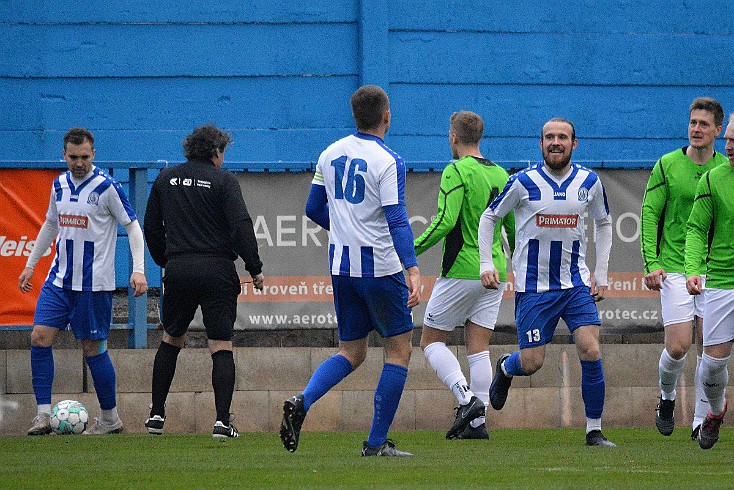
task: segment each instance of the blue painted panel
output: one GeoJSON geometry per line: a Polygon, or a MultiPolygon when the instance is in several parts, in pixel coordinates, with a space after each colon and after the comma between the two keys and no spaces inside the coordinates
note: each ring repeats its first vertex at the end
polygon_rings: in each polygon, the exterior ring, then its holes
{"type": "Polygon", "coordinates": [[[197,125],[212,123],[229,128],[319,128],[325,126],[353,125],[348,98],[358,86],[357,76],[298,77],[168,78],[83,78],[61,79],[0,79],[0,93],[10,95],[0,99],[0,130],[10,131],[51,129],[63,131],[75,125],[81,125],[94,130],[153,130],[192,129],[197,125]]]}
{"type": "MultiPolygon", "coordinates": [[[[574,160],[594,168],[601,162],[625,161],[623,166],[634,168],[650,168],[661,155],[688,143],[686,138],[668,139],[641,139],[637,140],[586,138],[580,137],[578,149],[574,153],[574,160]]],[[[438,168],[451,158],[446,136],[409,136],[391,135],[385,142],[403,157],[408,168],[412,168],[412,162],[417,162],[417,168],[438,168]],[[425,162],[438,162],[431,165],[425,162]]],[[[485,157],[501,163],[505,166],[517,167],[516,161],[538,162],[541,158],[539,143],[539,137],[502,137],[502,138],[484,138],[479,148],[485,157]]],[[[724,152],[724,143],[721,139],[716,146],[717,150],[724,152]]]]}
{"type": "Polygon", "coordinates": [[[728,112],[734,111],[734,86],[722,87],[688,87],[666,86],[662,87],[523,85],[441,84],[392,84],[390,89],[392,116],[391,133],[403,135],[436,135],[445,139],[448,129],[449,117],[453,112],[463,109],[474,111],[484,118],[486,135],[503,137],[522,136],[538,137],[543,125],[551,117],[565,117],[574,122],[579,137],[630,139],[629,145],[642,138],[686,138],[690,104],[698,96],[713,97],[720,101],[728,112]]]}
{"type": "Polygon", "coordinates": [[[356,0],[309,0],[305,2],[294,2],[290,0],[222,0],[215,2],[196,2],[176,0],[128,0],[113,2],[102,0],[85,1],[81,9],[78,1],[66,0],[3,0],[0,4],[0,22],[65,23],[223,23],[259,22],[263,23],[352,22],[357,19],[356,0]]]}
{"type": "Polygon", "coordinates": [[[310,24],[184,25],[128,24],[122,25],[92,24],[81,28],[76,25],[9,25],[0,30],[0,42],[4,55],[0,59],[0,76],[29,77],[235,76],[290,75],[354,75],[356,71],[355,39],[357,34],[355,24],[310,24]]]}
{"type": "Polygon", "coordinates": [[[734,36],[716,35],[694,36],[685,34],[637,33],[606,34],[592,33],[531,33],[527,34],[460,32],[397,32],[390,35],[391,81],[419,83],[567,84],[582,85],[699,85],[721,86],[730,85],[734,77],[734,64],[727,62],[734,43],[734,36]],[[706,59],[706,69],[701,69],[700,59],[706,59]]]}
{"type": "Polygon", "coordinates": [[[391,15],[391,28],[395,30],[444,30],[514,33],[548,33],[571,32],[614,33],[667,33],[716,34],[734,34],[734,25],[723,21],[725,14],[731,7],[729,0],[650,0],[644,1],[622,0],[546,0],[541,3],[530,0],[391,0],[390,5],[391,15]]]}
{"type": "MultiPolygon", "coordinates": [[[[353,126],[345,128],[325,128],[309,130],[287,129],[227,129],[233,136],[233,145],[227,150],[225,164],[241,161],[269,162],[277,167],[280,162],[292,162],[315,161],[326,146],[354,130],[353,126]]],[[[98,160],[129,161],[148,161],[167,160],[171,162],[179,162],[183,159],[181,141],[192,129],[180,130],[141,130],[105,130],[95,131],[95,143],[98,160]]],[[[50,160],[57,159],[61,151],[63,136],[66,130],[30,131],[0,131],[0,160],[50,160]]]]}

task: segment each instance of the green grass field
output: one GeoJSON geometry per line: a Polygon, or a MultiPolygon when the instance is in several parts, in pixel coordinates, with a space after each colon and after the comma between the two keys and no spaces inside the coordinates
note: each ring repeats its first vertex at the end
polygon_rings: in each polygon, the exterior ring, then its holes
{"type": "Polygon", "coordinates": [[[605,435],[620,446],[616,448],[585,448],[583,429],[491,430],[489,441],[446,441],[442,433],[425,431],[392,433],[398,448],[415,453],[413,458],[361,458],[359,451],[366,434],[353,432],[327,433],[302,433],[299,450],[291,455],[283,449],[277,434],[243,433],[239,439],[219,442],[206,435],[162,435],[0,437],[0,488],[336,488],[480,488],[484,487],[539,488],[732,488],[734,484],[734,431],[723,427],[720,440],[712,450],[703,451],[689,438],[689,430],[679,427],[670,438],[662,438],[655,429],[605,429],[605,435]]]}

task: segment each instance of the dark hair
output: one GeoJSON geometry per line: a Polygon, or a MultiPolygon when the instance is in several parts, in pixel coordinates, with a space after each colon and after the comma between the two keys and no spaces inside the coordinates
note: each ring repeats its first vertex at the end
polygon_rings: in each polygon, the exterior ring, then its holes
{"type": "Polygon", "coordinates": [[[222,152],[231,144],[231,136],[227,133],[212,125],[206,125],[195,128],[194,131],[183,140],[184,156],[189,160],[211,160],[217,153],[217,151],[222,152]]]}
{"type": "Polygon", "coordinates": [[[714,117],[715,126],[722,126],[724,118],[724,112],[720,103],[715,99],[707,97],[699,97],[694,100],[690,106],[689,115],[694,110],[703,110],[712,113],[714,117]]]}
{"type": "MultiPolygon", "coordinates": [[[[543,129],[546,123],[547,124],[551,122],[558,122],[565,123],[571,126],[572,130],[571,140],[573,141],[577,139],[576,138],[575,128],[573,124],[570,120],[563,118],[557,117],[549,120],[543,125],[543,129]]],[[[543,138],[543,130],[541,130],[541,141],[543,138]]]]}
{"type": "Polygon", "coordinates": [[[377,128],[382,121],[385,111],[389,109],[389,100],[387,95],[383,89],[378,86],[372,85],[367,85],[361,87],[352,94],[350,100],[353,116],[358,130],[371,130],[377,128]]]}
{"type": "Polygon", "coordinates": [[[64,150],[66,150],[68,144],[70,143],[74,145],[80,145],[87,141],[89,142],[92,148],[94,148],[94,137],[92,133],[88,130],[84,128],[78,127],[73,127],[66,133],[63,139],[64,146],[64,150]]]}
{"type": "Polygon", "coordinates": [[[465,144],[478,145],[482,137],[484,126],[482,118],[476,113],[469,111],[462,110],[451,115],[450,120],[450,125],[451,131],[457,135],[460,143],[465,144]]]}

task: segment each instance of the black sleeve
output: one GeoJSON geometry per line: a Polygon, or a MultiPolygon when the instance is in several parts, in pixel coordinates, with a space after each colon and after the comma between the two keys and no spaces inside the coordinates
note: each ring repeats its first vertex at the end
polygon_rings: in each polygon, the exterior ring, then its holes
{"type": "Polygon", "coordinates": [[[225,193],[224,198],[225,207],[224,212],[228,220],[232,233],[233,247],[237,254],[244,260],[246,269],[252,277],[262,273],[262,263],[259,257],[257,241],[254,232],[253,224],[242,195],[240,187],[234,174],[229,174],[231,178],[228,179],[224,188],[225,193]]]}
{"type": "Polygon", "coordinates": [[[144,220],[144,233],[147,245],[154,262],[161,267],[165,267],[166,261],[165,255],[166,247],[166,240],[165,229],[162,217],[160,198],[158,191],[158,178],[152,187],[148,200],[144,220]]]}

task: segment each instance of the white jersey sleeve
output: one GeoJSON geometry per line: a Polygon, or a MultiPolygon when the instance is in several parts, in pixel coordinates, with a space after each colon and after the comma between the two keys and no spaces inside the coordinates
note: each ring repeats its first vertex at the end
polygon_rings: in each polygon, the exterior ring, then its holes
{"type": "Polygon", "coordinates": [[[478,238],[480,257],[480,275],[488,271],[494,271],[495,267],[493,263],[492,250],[495,229],[500,220],[517,206],[521,198],[522,187],[515,184],[514,176],[509,179],[502,192],[495,200],[491,202],[480,218],[479,227],[478,238]]]}

